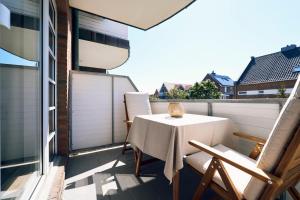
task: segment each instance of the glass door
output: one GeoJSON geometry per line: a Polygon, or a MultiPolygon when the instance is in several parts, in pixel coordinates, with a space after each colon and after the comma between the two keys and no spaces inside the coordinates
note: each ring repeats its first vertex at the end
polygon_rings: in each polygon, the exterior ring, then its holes
{"type": "Polygon", "coordinates": [[[48,48],[49,62],[48,79],[48,83],[49,89],[48,87],[49,102],[48,107],[49,111],[48,115],[49,119],[48,141],[49,151],[49,162],[51,163],[53,160],[56,153],[56,121],[57,117],[56,94],[57,89],[56,84],[56,62],[57,59],[56,54],[56,40],[57,36],[56,27],[56,9],[55,2],[51,0],[49,0],[49,15],[48,19],[49,31],[49,44],[48,48]]]}
{"type": "Polygon", "coordinates": [[[41,0],[1,0],[0,3],[0,142],[0,161],[1,177],[0,184],[1,188],[0,195],[0,199],[10,199],[29,198],[37,183],[40,177],[42,172],[41,168],[42,164],[41,154],[42,138],[42,56],[42,4],[41,0]]]}

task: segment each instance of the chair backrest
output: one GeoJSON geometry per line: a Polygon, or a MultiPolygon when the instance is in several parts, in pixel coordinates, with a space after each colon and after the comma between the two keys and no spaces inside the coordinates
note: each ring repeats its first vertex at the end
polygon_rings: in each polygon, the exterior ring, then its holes
{"type": "Polygon", "coordinates": [[[128,118],[127,120],[132,121],[136,115],[143,115],[152,114],[149,98],[149,94],[148,93],[136,92],[128,92],[124,94],[125,98],[126,114],[128,118]]]}
{"type": "MultiPolygon", "coordinates": [[[[298,129],[300,120],[300,75],[298,78],[292,91],[290,95],[282,109],[278,117],[270,134],[257,162],[257,167],[268,172],[272,172],[275,168],[282,157],[286,147],[288,146],[291,139],[298,129]]],[[[247,199],[256,199],[261,193],[265,185],[263,182],[255,178],[252,178],[246,189],[244,194],[247,199]]]]}

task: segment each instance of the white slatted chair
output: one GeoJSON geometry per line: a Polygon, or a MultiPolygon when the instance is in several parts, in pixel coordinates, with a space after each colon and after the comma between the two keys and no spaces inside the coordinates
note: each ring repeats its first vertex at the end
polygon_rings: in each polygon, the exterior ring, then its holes
{"type": "Polygon", "coordinates": [[[300,178],[300,83],[300,75],[290,96],[282,109],[270,134],[257,160],[250,158],[235,151],[221,144],[211,147],[205,145],[196,141],[191,141],[188,143],[202,151],[191,155],[186,158],[187,163],[198,172],[202,177],[199,185],[194,195],[194,199],[200,199],[204,191],[209,187],[213,189],[216,193],[225,199],[247,199],[251,200],[260,199],[274,199],[282,192],[287,190],[294,199],[300,199],[299,192],[295,189],[295,185],[299,182],[300,178]]]}

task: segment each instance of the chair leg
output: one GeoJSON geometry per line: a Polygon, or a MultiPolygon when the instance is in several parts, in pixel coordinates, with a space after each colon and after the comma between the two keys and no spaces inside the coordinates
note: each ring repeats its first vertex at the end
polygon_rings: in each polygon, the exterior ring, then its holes
{"type": "Polygon", "coordinates": [[[126,138],[123,145],[122,154],[124,155],[125,152],[127,148],[127,141],[128,139],[129,131],[127,131],[126,138]]]}
{"type": "Polygon", "coordinates": [[[178,170],[173,178],[173,182],[172,184],[173,190],[173,200],[179,200],[180,194],[180,173],[178,170]]]}
{"type": "Polygon", "coordinates": [[[135,175],[138,176],[140,175],[140,170],[142,157],[143,155],[141,150],[137,149],[137,157],[136,166],[135,175]]]}
{"type": "Polygon", "coordinates": [[[295,187],[292,187],[288,188],[288,191],[291,197],[295,200],[299,200],[300,199],[300,195],[296,188],[295,187]]]}
{"type": "Polygon", "coordinates": [[[201,199],[201,197],[209,185],[215,173],[216,169],[214,166],[214,160],[213,158],[206,172],[202,178],[198,187],[193,197],[193,200],[197,200],[201,199]]]}

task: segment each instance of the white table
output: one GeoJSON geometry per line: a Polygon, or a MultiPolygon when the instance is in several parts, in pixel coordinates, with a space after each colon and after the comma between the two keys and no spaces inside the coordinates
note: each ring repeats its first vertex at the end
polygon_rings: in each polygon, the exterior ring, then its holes
{"type": "MultiPolygon", "coordinates": [[[[231,120],[227,118],[214,117],[201,115],[186,114],[181,118],[173,118],[166,114],[155,114],[151,115],[139,115],[135,117],[130,130],[128,141],[134,146],[144,153],[159,159],[165,161],[164,172],[165,175],[170,182],[178,175],[178,171],[183,168],[183,159],[185,155],[194,153],[198,150],[187,143],[188,141],[194,139],[207,145],[212,146],[221,143],[229,146],[233,146],[233,141],[230,135],[236,130],[231,120]]],[[[174,183],[174,185],[179,185],[179,183],[174,183]]]]}

